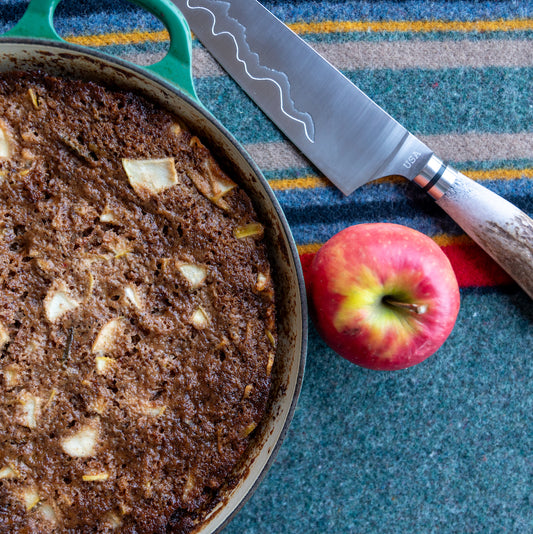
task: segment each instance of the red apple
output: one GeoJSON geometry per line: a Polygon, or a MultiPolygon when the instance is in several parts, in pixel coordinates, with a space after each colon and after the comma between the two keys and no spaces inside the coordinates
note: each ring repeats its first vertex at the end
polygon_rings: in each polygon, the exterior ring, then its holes
{"type": "Polygon", "coordinates": [[[352,226],[336,234],[319,249],[310,267],[309,288],[314,321],[321,336],[334,351],[357,365],[378,370],[398,370],[417,364],[436,352],[452,331],[459,311],[460,297],[457,280],[449,260],[437,244],[429,237],[413,229],[401,225],[386,223],[370,223],[352,226]]]}

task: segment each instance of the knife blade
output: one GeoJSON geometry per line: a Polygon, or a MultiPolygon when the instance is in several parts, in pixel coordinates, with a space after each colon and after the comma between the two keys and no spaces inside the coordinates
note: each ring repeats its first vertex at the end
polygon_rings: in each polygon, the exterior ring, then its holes
{"type": "Polygon", "coordinates": [[[425,165],[432,154],[431,150],[387,114],[340,72],[320,56],[299,37],[258,2],[250,1],[175,0],[197,37],[217,60],[268,116],[307,157],[321,171],[346,195],[365,183],[387,175],[407,173],[409,179],[413,179],[425,165]],[[319,101],[329,105],[316,106],[319,101]]]}
{"type": "Polygon", "coordinates": [[[279,128],[323,174],[347,196],[361,185],[385,176],[400,175],[416,183],[519,283],[529,296],[533,299],[533,220],[520,209],[442,162],[431,149],[409,132],[256,0],[170,0],[180,9],[196,36],[228,73],[279,128]]]}

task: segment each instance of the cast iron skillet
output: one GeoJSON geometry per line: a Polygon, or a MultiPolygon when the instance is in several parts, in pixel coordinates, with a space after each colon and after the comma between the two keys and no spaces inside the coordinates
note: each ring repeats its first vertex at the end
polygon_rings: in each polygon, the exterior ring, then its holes
{"type": "Polygon", "coordinates": [[[88,48],[67,43],[59,37],[54,28],[53,18],[55,10],[61,0],[32,0],[20,22],[10,31],[0,37],[0,70],[31,70],[40,69],[50,74],[108,84],[136,92],[176,114],[210,149],[225,169],[231,169],[230,174],[250,196],[260,218],[267,229],[266,236],[276,287],[279,338],[273,374],[274,381],[271,399],[266,416],[245,456],[231,477],[233,482],[222,492],[222,498],[197,530],[203,534],[220,531],[240,508],[255,489],[272,463],[284,437],[293,414],[302,383],[307,343],[307,314],[303,276],[296,247],[284,215],[272,191],[256,165],[232,136],[204,107],[197,98],[192,80],[190,31],[182,15],[169,0],[133,0],[162,21],[170,34],[170,48],[166,56],[156,64],[146,67],[140,67],[88,48]]]}

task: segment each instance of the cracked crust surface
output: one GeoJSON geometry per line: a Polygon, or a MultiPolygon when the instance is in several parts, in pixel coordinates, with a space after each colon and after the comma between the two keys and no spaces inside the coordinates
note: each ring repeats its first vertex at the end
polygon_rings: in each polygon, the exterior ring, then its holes
{"type": "Polygon", "coordinates": [[[275,311],[269,265],[260,227],[248,196],[218,167],[205,147],[168,113],[131,94],[109,90],[95,84],[54,78],[40,73],[9,73],[0,75],[0,129],[2,133],[0,173],[0,532],[188,532],[217,497],[217,493],[246,447],[267,403],[275,339],[275,311]],[[142,175],[129,176],[123,161],[158,162],[164,174],[171,160],[174,172],[143,182],[142,175]]]}

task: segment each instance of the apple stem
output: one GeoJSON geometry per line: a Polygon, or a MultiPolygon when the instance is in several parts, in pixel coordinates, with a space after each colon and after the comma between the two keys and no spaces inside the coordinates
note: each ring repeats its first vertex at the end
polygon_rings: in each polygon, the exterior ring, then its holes
{"type": "Polygon", "coordinates": [[[427,305],[424,304],[408,303],[396,300],[390,296],[386,296],[382,299],[385,304],[390,306],[402,309],[418,314],[424,314],[427,310],[427,305]]]}

